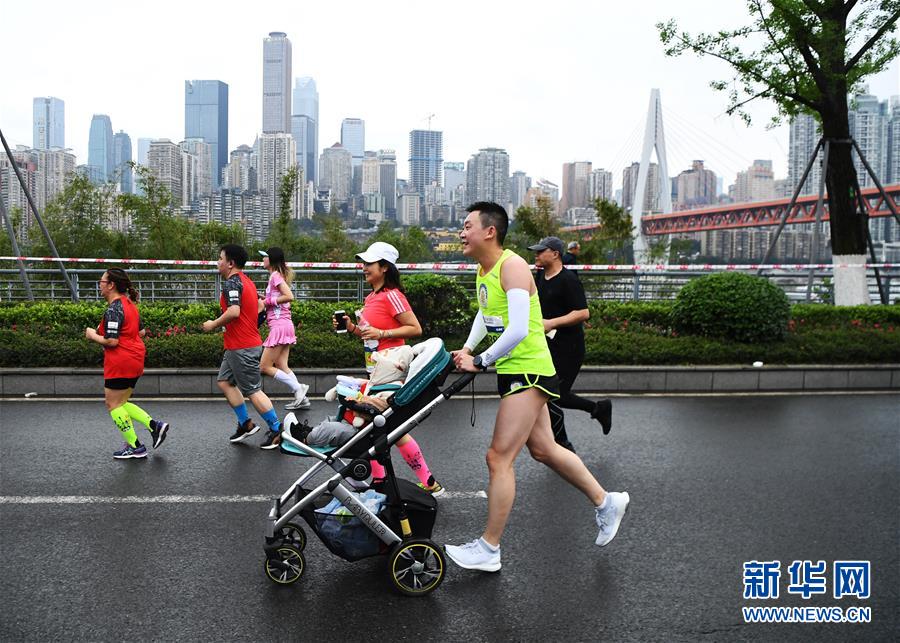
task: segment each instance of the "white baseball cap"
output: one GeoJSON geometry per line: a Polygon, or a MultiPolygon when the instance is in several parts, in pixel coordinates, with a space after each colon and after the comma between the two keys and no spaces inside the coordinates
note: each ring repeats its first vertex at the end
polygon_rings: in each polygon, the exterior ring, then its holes
{"type": "Polygon", "coordinates": [[[379,241],[371,244],[366,251],[355,256],[364,263],[373,263],[382,260],[388,261],[390,263],[395,264],[399,258],[399,252],[393,245],[379,241]]]}

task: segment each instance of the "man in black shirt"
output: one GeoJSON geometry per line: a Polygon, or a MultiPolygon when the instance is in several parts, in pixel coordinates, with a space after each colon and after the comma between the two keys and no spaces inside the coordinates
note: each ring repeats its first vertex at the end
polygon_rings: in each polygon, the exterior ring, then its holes
{"type": "Polygon", "coordinates": [[[611,427],[611,400],[604,399],[594,402],[571,393],[571,388],[581,368],[585,355],[583,322],[590,318],[583,286],[575,273],[562,265],[563,243],[558,237],[546,237],[537,244],[529,247],[535,253],[535,265],[542,269],[536,273],[535,280],[541,305],[545,333],[560,383],[560,399],[548,403],[554,437],[558,443],[574,452],[574,448],[568,438],[565,430],[563,408],[567,408],[585,411],[601,423],[603,433],[607,435],[611,427]]]}
{"type": "Polygon", "coordinates": [[[570,241],[567,246],[567,251],[562,257],[562,265],[567,266],[577,264],[578,255],[581,248],[579,242],[575,241],[570,241]]]}

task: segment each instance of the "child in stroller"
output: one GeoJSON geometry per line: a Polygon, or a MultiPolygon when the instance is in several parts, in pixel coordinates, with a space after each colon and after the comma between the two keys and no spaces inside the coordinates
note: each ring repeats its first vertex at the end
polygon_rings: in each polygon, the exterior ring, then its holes
{"type": "MultiPolygon", "coordinates": [[[[289,584],[298,580],[304,571],[306,536],[303,528],[290,520],[299,515],[332,553],[350,561],[382,554],[388,554],[388,571],[394,588],[406,595],[419,596],[429,593],[438,587],[445,573],[445,561],[442,549],[430,540],[438,505],[432,495],[410,482],[395,477],[390,458],[390,448],[428,416],[435,407],[464,388],[475,376],[467,372],[443,390],[439,389],[454,366],[440,339],[432,338],[414,347],[415,357],[410,364],[404,383],[395,390],[383,409],[340,446],[312,446],[295,437],[296,418],[287,417],[280,448],[283,453],[312,457],[317,461],[274,502],[270,513],[265,548],[265,573],[275,583],[289,584]],[[369,483],[372,468],[369,460],[378,461],[385,469],[385,480],[372,484],[363,496],[353,490],[369,483]],[[330,475],[324,482],[313,485],[312,479],[323,469],[330,475]],[[338,512],[334,498],[347,510],[338,512]]],[[[376,393],[372,385],[366,393],[376,393]]]]}

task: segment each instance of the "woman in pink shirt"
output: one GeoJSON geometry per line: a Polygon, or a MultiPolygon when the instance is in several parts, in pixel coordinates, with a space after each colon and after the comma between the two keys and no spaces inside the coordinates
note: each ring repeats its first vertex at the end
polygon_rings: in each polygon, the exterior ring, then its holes
{"type": "Polygon", "coordinates": [[[261,298],[265,311],[269,333],[263,345],[264,349],[260,361],[261,372],[287,385],[293,391],[294,399],[284,407],[290,410],[309,409],[311,405],[306,395],[309,386],[298,382],[297,378],[288,365],[290,346],[296,344],[296,336],[294,324],[291,317],[291,302],[294,298],[290,285],[293,279],[293,272],[286,264],[283,250],[279,247],[271,247],[266,251],[259,251],[264,258],[263,265],[270,273],[265,293],[261,298]]]}
{"type": "MultiPolygon", "coordinates": [[[[372,287],[372,291],[366,298],[356,324],[346,314],[344,318],[348,333],[363,339],[367,369],[370,373],[375,363],[370,359],[373,352],[404,345],[405,340],[421,336],[422,329],[403,292],[399,272],[395,264],[400,257],[396,247],[384,242],[375,242],[364,252],[355,257],[364,264],[363,271],[366,282],[372,287]]],[[[443,495],[444,489],[431,473],[416,441],[408,434],[397,441],[397,446],[409,466],[420,480],[419,486],[435,496],[443,495]]],[[[373,478],[384,477],[383,467],[373,462],[373,478]]]]}

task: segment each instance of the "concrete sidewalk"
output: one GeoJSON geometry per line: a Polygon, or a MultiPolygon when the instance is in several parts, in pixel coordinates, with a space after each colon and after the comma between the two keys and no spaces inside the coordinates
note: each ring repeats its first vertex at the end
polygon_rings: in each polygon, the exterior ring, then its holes
{"type": "MultiPolygon", "coordinates": [[[[881,365],[804,365],[782,366],[647,366],[583,367],[576,383],[576,391],[588,393],[690,393],[779,392],[870,390],[900,391],[900,364],[881,365]]],[[[41,368],[0,368],[0,396],[13,397],[33,392],[40,396],[102,396],[103,386],[102,369],[41,368]]],[[[217,369],[185,368],[181,369],[147,369],[139,384],[141,396],[168,396],[175,397],[216,395],[220,393],[216,383],[217,369]]],[[[363,369],[302,369],[295,371],[300,381],[309,384],[311,396],[320,396],[335,385],[335,374],[365,375],[363,369]]],[[[476,378],[475,391],[481,393],[491,393],[496,391],[495,378],[490,374],[476,378]]],[[[287,395],[290,389],[266,376],[264,380],[264,391],[279,396],[287,395]]]]}

